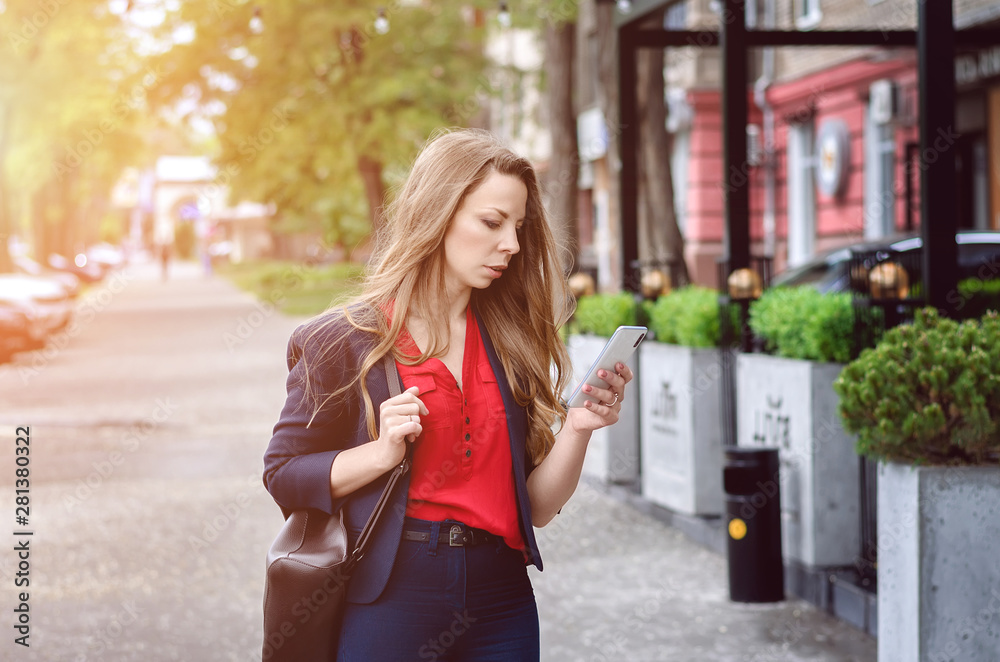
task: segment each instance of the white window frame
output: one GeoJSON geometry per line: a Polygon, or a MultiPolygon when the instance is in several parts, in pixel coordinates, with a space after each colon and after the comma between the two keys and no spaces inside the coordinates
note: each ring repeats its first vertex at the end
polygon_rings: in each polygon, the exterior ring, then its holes
{"type": "Polygon", "coordinates": [[[678,227],[682,234],[686,231],[687,223],[687,195],[689,187],[688,178],[688,167],[690,156],[690,130],[686,129],[673,135],[673,151],[671,155],[671,170],[674,199],[675,214],[678,227]]]}
{"type": "Polygon", "coordinates": [[[876,124],[871,117],[872,106],[870,102],[866,107],[864,131],[864,200],[864,239],[877,239],[893,233],[895,229],[896,201],[896,143],[895,130],[892,124],[876,124]]]}
{"type": "Polygon", "coordinates": [[[797,29],[802,30],[807,30],[816,27],[822,19],[821,0],[794,0],[795,24],[797,29]]]}
{"type": "Polygon", "coordinates": [[[815,147],[816,134],[814,120],[809,118],[806,122],[788,125],[787,159],[788,205],[787,234],[787,259],[788,267],[798,266],[812,258],[815,252],[817,228],[817,200],[815,188],[815,170],[816,166],[815,147]]]}

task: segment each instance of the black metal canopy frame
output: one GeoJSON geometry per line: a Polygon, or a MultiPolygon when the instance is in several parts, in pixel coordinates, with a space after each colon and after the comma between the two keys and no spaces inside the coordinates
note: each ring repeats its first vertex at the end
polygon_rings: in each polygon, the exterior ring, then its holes
{"type": "MultiPolygon", "coordinates": [[[[952,1],[918,2],[918,30],[813,30],[809,31],[747,30],[744,0],[723,0],[721,28],[717,31],[682,31],[643,27],[644,19],[678,0],[634,0],[628,14],[615,13],[618,38],[621,206],[623,283],[629,290],[637,291],[639,280],[633,269],[638,257],[638,117],[636,81],[636,54],[638,49],[695,46],[722,46],[723,173],[740,172],[747,155],[748,73],[749,49],[767,46],[841,46],[916,47],[918,60],[920,154],[933,154],[935,159],[926,158],[921,168],[921,231],[923,238],[923,276],[927,302],[947,314],[953,313],[947,296],[957,288],[957,276],[955,155],[952,150],[937,150],[932,145],[939,131],[950,131],[955,121],[955,43],[958,36],[965,47],[1000,44],[1000,30],[975,28],[954,31],[952,1]]],[[[729,273],[751,266],[749,224],[749,177],[728,177],[720,185],[723,191],[725,224],[724,255],[729,273]]]]}

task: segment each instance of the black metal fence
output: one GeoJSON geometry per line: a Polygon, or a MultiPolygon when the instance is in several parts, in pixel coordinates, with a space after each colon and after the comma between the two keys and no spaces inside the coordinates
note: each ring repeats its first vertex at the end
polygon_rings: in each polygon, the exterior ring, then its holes
{"type": "MultiPolygon", "coordinates": [[[[924,305],[922,274],[922,250],[914,250],[903,252],[882,249],[867,251],[852,251],[848,269],[854,316],[854,355],[874,346],[885,332],[895,326],[912,321],[916,309],[924,305]]],[[[860,496],[860,539],[859,561],[856,565],[862,585],[871,590],[876,588],[877,546],[877,462],[861,456],[859,460],[860,496]]]]}

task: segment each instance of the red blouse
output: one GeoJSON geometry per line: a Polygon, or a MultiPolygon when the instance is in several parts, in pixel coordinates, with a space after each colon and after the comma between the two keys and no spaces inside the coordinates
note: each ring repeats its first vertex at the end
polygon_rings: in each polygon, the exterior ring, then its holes
{"type": "MultiPolygon", "coordinates": [[[[453,519],[501,536],[511,548],[523,550],[525,546],[519,527],[509,435],[501,394],[470,306],[468,310],[461,389],[448,367],[436,357],[416,366],[397,365],[404,388],[419,386],[419,396],[430,413],[421,417],[423,432],[415,441],[406,515],[425,520],[453,519]]],[[[419,355],[419,349],[405,328],[396,345],[406,354],[419,355]]]]}

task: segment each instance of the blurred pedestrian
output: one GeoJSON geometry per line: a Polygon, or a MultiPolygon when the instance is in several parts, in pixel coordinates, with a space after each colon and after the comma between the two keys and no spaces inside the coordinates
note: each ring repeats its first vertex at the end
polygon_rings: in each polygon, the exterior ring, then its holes
{"type": "Polygon", "coordinates": [[[547,524],[576,490],[591,431],[617,422],[631,371],[623,365],[606,378],[612,387],[590,392],[602,402],[566,410],[559,401],[570,370],[567,353],[558,333],[573,306],[532,166],[485,131],[462,130],[445,133],[425,145],[388,214],[387,226],[359,298],[350,305],[331,309],[296,328],[289,342],[287,398],[265,456],[264,483],[284,511],[311,508],[330,513],[343,511],[352,546],[384,485],[386,474],[403,459],[408,441],[414,443],[412,468],[387,508],[373,543],[350,579],[337,660],[538,660],[539,621],[526,564],[543,567],[532,527],[547,524]],[[380,358],[392,351],[405,391],[378,403],[371,398],[371,386],[387,380],[380,358]]]}
{"type": "Polygon", "coordinates": [[[174,224],[168,217],[163,219],[156,219],[154,227],[154,240],[155,252],[161,267],[161,279],[165,282],[168,278],[169,266],[171,258],[175,236],[174,224]]]}

